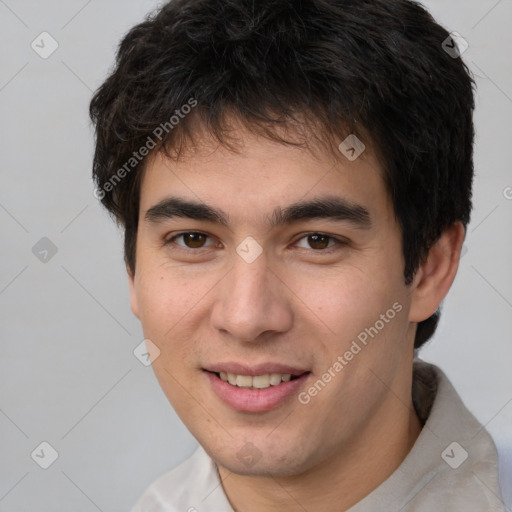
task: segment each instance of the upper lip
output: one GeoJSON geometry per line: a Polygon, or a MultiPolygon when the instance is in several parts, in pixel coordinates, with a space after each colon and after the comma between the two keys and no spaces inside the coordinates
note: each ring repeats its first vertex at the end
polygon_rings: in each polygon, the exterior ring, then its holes
{"type": "Polygon", "coordinates": [[[295,376],[299,376],[310,371],[300,367],[287,365],[279,363],[275,363],[269,362],[249,365],[235,362],[222,362],[206,366],[204,369],[214,373],[224,372],[239,375],[255,376],[275,373],[276,374],[290,374],[295,376]]]}

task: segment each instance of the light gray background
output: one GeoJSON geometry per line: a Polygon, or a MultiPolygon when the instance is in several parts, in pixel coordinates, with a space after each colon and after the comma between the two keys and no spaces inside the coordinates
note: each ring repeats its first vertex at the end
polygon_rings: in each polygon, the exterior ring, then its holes
{"type": "MultiPolygon", "coordinates": [[[[2,245],[0,260],[1,359],[0,369],[0,511],[127,511],[155,478],[187,457],[197,444],[174,413],[160,389],[150,367],[144,367],[132,353],[143,338],[141,327],[129,309],[128,290],[122,259],[122,237],[92,194],[91,166],[93,139],[87,111],[92,92],[101,84],[113,62],[115,47],[124,33],[159,3],[155,1],[97,0],[0,0],[0,39],[2,51],[0,74],[1,154],[0,220],[2,245]],[[43,441],[49,442],[60,455],[52,466],[44,471],[31,459],[31,452],[43,441]],[[59,48],[47,59],[42,59],[29,45],[44,30],[58,40],[59,48]],[[58,253],[45,264],[35,257],[31,248],[44,236],[57,246],[58,253]]],[[[444,304],[442,323],[432,343],[422,351],[422,358],[443,367],[471,411],[488,428],[499,448],[505,499],[512,504],[512,338],[512,274],[511,270],[512,182],[512,66],[510,61],[512,0],[425,1],[435,18],[450,30],[460,32],[470,44],[464,56],[478,82],[477,98],[474,209],[457,278],[444,304]]]]}

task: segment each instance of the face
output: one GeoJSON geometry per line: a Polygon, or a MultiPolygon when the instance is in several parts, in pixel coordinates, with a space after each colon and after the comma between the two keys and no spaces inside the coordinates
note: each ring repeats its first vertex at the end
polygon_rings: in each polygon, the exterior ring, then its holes
{"type": "Polygon", "coordinates": [[[141,188],[135,276],[130,278],[132,310],[142,323],[145,337],[156,346],[153,368],[165,394],[185,425],[217,463],[235,473],[261,475],[292,475],[307,470],[364,442],[390,419],[404,414],[399,393],[408,400],[414,331],[409,320],[411,293],[404,283],[401,236],[383,180],[381,167],[368,148],[356,161],[318,150],[315,155],[302,148],[284,146],[241,130],[243,143],[239,154],[219,146],[208,138],[177,162],[156,154],[148,161],[141,188]]]}

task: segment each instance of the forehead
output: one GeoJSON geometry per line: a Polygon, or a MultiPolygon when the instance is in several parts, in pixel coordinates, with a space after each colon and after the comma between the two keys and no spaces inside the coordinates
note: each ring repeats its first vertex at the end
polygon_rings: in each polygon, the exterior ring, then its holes
{"type": "MultiPolygon", "coordinates": [[[[369,141],[364,141],[365,146],[359,157],[353,159],[350,150],[351,139],[341,145],[341,150],[311,139],[307,147],[284,144],[241,128],[237,132],[236,147],[227,147],[203,130],[177,159],[171,159],[161,152],[150,155],[147,160],[141,184],[140,207],[141,216],[157,203],[172,195],[218,207],[227,212],[230,219],[255,218],[267,223],[270,217],[275,216],[276,206],[284,206],[304,200],[326,197],[339,197],[351,204],[362,206],[372,213],[372,217],[387,220],[392,210],[383,177],[383,169],[373,152],[369,141]]],[[[359,152],[364,146],[355,146],[354,151],[359,152]]],[[[338,141],[342,144],[346,137],[338,141]]]]}

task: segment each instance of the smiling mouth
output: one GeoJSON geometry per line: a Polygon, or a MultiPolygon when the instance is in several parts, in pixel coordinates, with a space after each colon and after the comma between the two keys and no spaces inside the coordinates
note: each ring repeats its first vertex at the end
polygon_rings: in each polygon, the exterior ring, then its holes
{"type": "Polygon", "coordinates": [[[217,376],[221,380],[235,387],[250,389],[269,389],[267,388],[278,386],[284,383],[295,380],[310,372],[306,372],[301,375],[284,374],[276,373],[258,375],[254,376],[236,374],[220,371],[222,372],[210,372],[217,376]]]}

